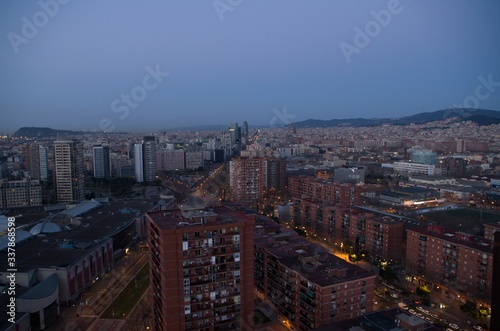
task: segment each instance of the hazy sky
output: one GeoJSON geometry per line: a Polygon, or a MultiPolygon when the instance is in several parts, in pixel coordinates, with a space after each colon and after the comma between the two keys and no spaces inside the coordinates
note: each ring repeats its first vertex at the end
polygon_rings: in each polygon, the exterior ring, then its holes
{"type": "Polygon", "coordinates": [[[32,1],[2,0],[0,6],[0,131],[12,132],[22,126],[46,126],[60,129],[157,130],[171,127],[248,121],[250,125],[274,125],[313,118],[320,119],[360,117],[397,117],[459,105],[500,110],[500,2],[496,0],[400,0],[381,1],[333,0],[219,0],[213,1],[119,0],[50,0],[32,1]]]}

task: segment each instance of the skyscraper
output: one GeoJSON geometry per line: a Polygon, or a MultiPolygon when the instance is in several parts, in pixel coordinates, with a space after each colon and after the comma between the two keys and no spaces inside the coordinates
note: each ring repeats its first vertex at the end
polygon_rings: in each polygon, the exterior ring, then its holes
{"type": "Polygon", "coordinates": [[[55,183],[58,203],[80,203],[84,198],[84,175],[83,152],[83,148],[79,140],[63,140],[54,142],[55,172],[55,183]]]}
{"type": "Polygon", "coordinates": [[[248,144],[249,136],[249,130],[247,121],[244,121],[243,126],[242,124],[241,136],[241,140],[243,145],[247,145],[248,144]]]}
{"type": "Polygon", "coordinates": [[[135,170],[135,176],[137,182],[153,182],[156,178],[156,138],[153,136],[145,136],[143,140],[142,144],[135,144],[134,148],[135,170]]]}
{"type": "Polygon", "coordinates": [[[135,172],[135,176],[136,182],[144,182],[144,177],[143,156],[143,145],[141,144],[135,144],[134,147],[134,156],[135,172]]]}
{"type": "Polygon", "coordinates": [[[254,267],[253,248],[253,220],[227,207],[217,207],[213,209],[197,210],[180,209],[145,214],[148,223],[150,258],[150,274],[153,304],[154,330],[253,330],[254,267]]]}
{"type": "Polygon", "coordinates": [[[27,146],[26,151],[26,155],[27,169],[30,173],[31,179],[35,179],[47,181],[48,177],[47,156],[47,148],[44,146],[36,143],[27,146]]]}
{"type": "Polygon", "coordinates": [[[156,178],[156,138],[153,136],[145,136],[143,142],[143,149],[144,171],[144,180],[147,182],[153,182],[156,178]]]}
{"type": "Polygon", "coordinates": [[[276,190],[283,190],[287,186],[286,167],[286,160],[282,158],[269,158],[264,160],[265,180],[264,184],[266,189],[270,189],[272,188],[276,190]]]}
{"type": "Polygon", "coordinates": [[[111,177],[111,164],[109,146],[95,145],[93,148],[93,165],[94,177],[99,178],[111,177]]]}
{"type": "Polygon", "coordinates": [[[238,123],[231,123],[229,127],[229,131],[231,142],[231,146],[233,146],[237,144],[240,144],[241,140],[241,129],[238,125],[238,123]]]}
{"type": "Polygon", "coordinates": [[[259,157],[254,157],[250,158],[246,157],[240,157],[230,161],[230,188],[232,200],[240,202],[250,207],[256,208],[258,200],[262,196],[265,186],[265,170],[264,159],[259,157]]]}

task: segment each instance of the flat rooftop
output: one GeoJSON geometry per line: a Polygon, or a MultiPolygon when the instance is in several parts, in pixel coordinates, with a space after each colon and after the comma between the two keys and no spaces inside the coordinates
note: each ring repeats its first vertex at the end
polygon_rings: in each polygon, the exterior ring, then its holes
{"type": "Polygon", "coordinates": [[[323,287],[352,280],[377,276],[371,272],[348,262],[331,254],[329,250],[300,236],[293,230],[278,225],[270,220],[256,222],[254,234],[254,241],[256,245],[265,249],[270,253],[278,258],[281,263],[290,269],[297,271],[305,278],[323,287]]]}
{"type": "Polygon", "coordinates": [[[251,219],[241,212],[233,209],[227,206],[218,206],[213,208],[207,207],[198,209],[188,208],[180,208],[164,211],[146,213],[154,222],[158,227],[164,230],[172,230],[188,226],[204,225],[199,221],[205,222],[210,218],[215,220],[215,225],[250,221],[251,219]]]}
{"type": "MultiPolygon", "coordinates": [[[[16,243],[16,259],[18,272],[26,272],[36,268],[48,268],[58,266],[67,266],[77,261],[85,256],[94,249],[96,245],[131,225],[135,219],[145,212],[152,209],[156,204],[153,200],[131,200],[127,201],[112,201],[105,204],[98,208],[76,218],[81,222],[78,226],[71,227],[71,230],[63,230],[59,232],[43,234],[31,237],[22,242],[16,243]],[[80,244],[82,248],[61,248],[60,245],[64,243],[75,243],[80,244]]],[[[7,250],[0,252],[0,265],[7,266],[7,250]]]]}
{"type": "Polygon", "coordinates": [[[470,240],[466,240],[458,239],[455,233],[447,233],[441,234],[423,227],[416,227],[407,229],[416,232],[422,235],[430,236],[444,240],[454,244],[465,246],[484,252],[491,253],[493,252],[492,245],[491,241],[483,237],[472,235],[470,235],[470,240]]]}

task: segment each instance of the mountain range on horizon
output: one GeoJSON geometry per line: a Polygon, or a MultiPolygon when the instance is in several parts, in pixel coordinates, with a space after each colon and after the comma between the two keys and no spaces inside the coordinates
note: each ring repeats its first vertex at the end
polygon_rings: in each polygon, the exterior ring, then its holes
{"type": "Polygon", "coordinates": [[[362,118],[340,119],[323,120],[311,119],[306,120],[287,125],[288,126],[294,126],[297,128],[312,128],[316,127],[320,128],[331,127],[370,127],[386,125],[400,125],[423,124],[439,121],[447,120],[451,120],[455,122],[471,121],[481,126],[500,123],[500,111],[482,109],[460,108],[452,108],[450,109],[440,110],[432,112],[423,112],[408,116],[392,118],[362,118]]]}
{"type": "MultiPolygon", "coordinates": [[[[459,108],[440,110],[432,112],[423,112],[408,116],[393,118],[366,118],[334,119],[326,120],[310,119],[281,126],[294,126],[297,128],[308,128],[347,127],[373,127],[385,125],[400,125],[423,124],[446,120],[453,122],[471,121],[481,126],[496,124],[500,124],[500,111],[481,109],[459,108]]],[[[61,130],[43,127],[22,127],[13,134],[14,137],[45,138],[62,137],[73,134],[95,133],[96,132],[84,131],[61,130]]],[[[196,126],[172,128],[158,131],[164,131],[168,132],[189,130],[196,131],[208,131],[223,130],[227,128],[227,125],[196,125],[196,126]]],[[[126,133],[124,132],[114,132],[117,133],[126,133]]],[[[254,125],[251,127],[258,127],[254,125]]]]}

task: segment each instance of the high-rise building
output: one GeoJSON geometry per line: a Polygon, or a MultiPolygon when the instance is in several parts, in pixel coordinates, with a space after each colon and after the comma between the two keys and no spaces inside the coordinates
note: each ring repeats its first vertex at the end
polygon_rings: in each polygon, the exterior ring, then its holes
{"type": "Polygon", "coordinates": [[[135,144],[134,147],[134,154],[135,176],[136,182],[144,182],[144,176],[143,155],[143,145],[141,144],[135,144]]]}
{"type": "Polygon", "coordinates": [[[83,148],[81,142],[77,140],[62,140],[54,142],[54,156],[55,160],[54,164],[55,170],[55,184],[58,203],[80,203],[84,198],[84,176],[83,153],[83,148]]]}
{"type": "Polygon", "coordinates": [[[254,157],[250,158],[246,157],[240,157],[230,161],[230,191],[232,200],[240,202],[251,207],[257,207],[258,200],[261,198],[265,187],[265,176],[264,159],[259,157],[254,157]]]}
{"type": "Polygon", "coordinates": [[[157,170],[161,171],[166,170],[184,170],[186,167],[186,154],[184,150],[180,149],[174,150],[170,150],[164,149],[156,152],[156,166],[157,170]]]}
{"type": "Polygon", "coordinates": [[[156,177],[156,138],[153,136],[145,136],[143,142],[143,149],[144,171],[144,181],[149,182],[155,181],[156,177]]]}
{"type": "Polygon", "coordinates": [[[109,146],[95,145],[93,148],[93,165],[94,177],[99,178],[111,177],[111,162],[110,155],[109,146]]]}
{"type": "Polygon", "coordinates": [[[155,181],[156,177],[156,138],[153,136],[145,136],[143,140],[142,144],[135,144],[134,151],[136,182],[150,182],[155,181]]]}
{"type": "Polygon", "coordinates": [[[284,190],[287,186],[286,165],[286,160],[282,158],[268,158],[264,159],[265,179],[264,184],[266,189],[284,190]]]}
{"type": "Polygon", "coordinates": [[[233,146],[237,144],[240,144],[241,140],[241,129],[238,125],[238,123],[231,123],[228,130],[230,135],[231,142],[231,146],[233,146]]]}
{"type": "Polygon", "coordinates": [[[153,304],[154,330],[253,330],[254,292],[253,220],[227,207],[217,207],[213,209],[197,210],[179,209],[145,214],[148,223],[150,259],[150,274],[153,304]]]}
{"type": "Polygon", "coordinates": [[[249,141],[249,130],[247,121],[244,121],[241,132],[241,140],[243,145],[247,145],[249,141]]]}
{"type": "Polygon", "coordinates": [[[36,143],[26,146],[26,161],[27,165],[26,167],[30,174],[30,179],[36,179],[46,181],[48,178],[48,171],[47,148],[44,146],[36,143]]]}

